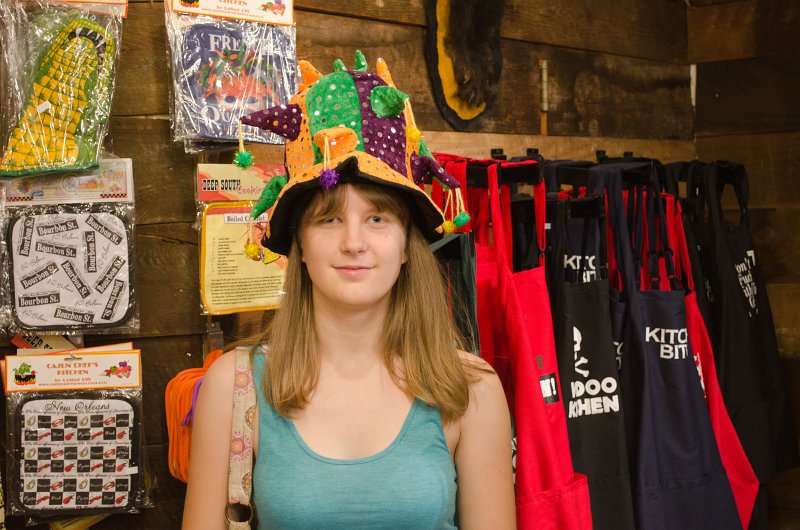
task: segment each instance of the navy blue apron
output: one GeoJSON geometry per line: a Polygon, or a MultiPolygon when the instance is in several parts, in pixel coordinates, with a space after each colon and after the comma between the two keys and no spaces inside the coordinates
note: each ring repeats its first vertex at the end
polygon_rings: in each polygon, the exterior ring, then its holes
{"type": "MultiPolygon", "coordinates": [[[[633,242],[641,254],[642,208],[651,216],[657,213],[665,228],[663,201],[652,199],[659,196],[657,178],[652,164],[639,162],[601,165],[591,169],[594,179],[607,189],[609,214],[614,234],[614,247],[624,292],[614,294],[613,299],[624,302],[624,323],[616,326],[622,345],[622,359],[620,375],[637,529],[725,529],[741,527],[731,488],[720,458],[688,338],[683,289],[659,290],[659,273],[657,263],[649,272],[649,290],[642,290],[639,281],[640,259],[634,259],[633,242]],[[622,173],[629,170],[650,171],[650,180],[629,188],[629,206],[633,202],[634,241],[630,235],[622,190],[622,173]],[[650,209],[643,202],[642,186],[649,192],[650,209]]],[[[674,270],[670,252],[659,252],[669,274],[674,270]]],[[[656,252],[655,243],[660,234],[650,227],[651,254],[656,252]]],[[[663,248],[669,249],[666,238],[662,237],[663,248]]]]}

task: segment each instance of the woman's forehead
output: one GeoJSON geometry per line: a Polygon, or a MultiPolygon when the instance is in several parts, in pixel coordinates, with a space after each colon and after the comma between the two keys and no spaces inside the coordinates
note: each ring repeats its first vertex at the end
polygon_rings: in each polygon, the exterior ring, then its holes
{"type": "Polygon", "coordinates": [[[320,192],[313,201],[308,213],[313,214],[340,212],[355,208],[361,210],[371,210],[399,214],[399,210],[403,208],[402,202],[389,191],[375,187],[355,186],[348,184],[343,184],[335,189],[320,192]]]}

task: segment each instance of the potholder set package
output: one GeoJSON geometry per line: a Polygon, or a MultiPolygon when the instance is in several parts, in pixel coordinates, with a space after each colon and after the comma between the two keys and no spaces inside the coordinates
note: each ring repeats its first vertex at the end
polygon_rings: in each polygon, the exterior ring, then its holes
{"type": "MultiPolygon", "coordinates": [[[[175,12],[166,1],[166,20],[173,70],[173,128],[176,141],[185,141],[188,150],[211,141],[238,141],[238,124],[241,117],[277,104],[286,103],[294,92],[296,63],[294,26],[281,26],[241,20],[235,20],[175,12]]],[[[282,143],[281,137],[252,126],[244,126],[242,131],[245,141],[263,143],[282,143]]]]}
{"type": "Polygon", "coordinates": [[[285,173],[283,165],[253,165],[244,170],[232,164],[199,164],[197,177],[198,216],[201,228],[200,237],[200,291],[204,314],[221,314],[272,309],[278,306],[284,283],[286,258],[260,246],[266,219],[266,213],[251,221],[250,212],[270,178],[285,173]]]}
{"type": "Polygon", "coordinates": [[[96,167],[110,112],[121,29],[121,18],[125,12],[126,2],[107,3],[103,1],[71,3],[43,0],[30,1],[11,0],[0,3],[1,31],[6,92],[3,98],[3,150],[0,162],[0,178],[7,178],[58,171],[96,167]]]}
{"type": "Polygon", "coordinates": [[[97,354],[10,356],[6,358],[4,380],[6,392],[7,457],[8,509],[10,514],[36,518],[108,512],[136,512],[146,500],[143,477],[141,376],[139,350],[97,354]]]}
{"type": "Polygon", "coordinates": [[[139,327],[134,296],[134,215],[130,159],[103,160],[101,170],[81,175],[69,175],[56,180],[40,177],[38,182],[14,181],[8,200],[7,214],[9,218],[6,240],[9,303],[13,317],[13,325],[24,330],[71,332],[133,332],[139,327]],[[61,189],[48,188],[50,195],[43,192],[36,198],[19,196],[20,186],[29,193],[43,182],[61,189]],[[63,190],[71,187],[86,188],[82,194],[79,189],[66,198],[63,190]],[[88,202],[63,203],[68,200],[88,202]]]}

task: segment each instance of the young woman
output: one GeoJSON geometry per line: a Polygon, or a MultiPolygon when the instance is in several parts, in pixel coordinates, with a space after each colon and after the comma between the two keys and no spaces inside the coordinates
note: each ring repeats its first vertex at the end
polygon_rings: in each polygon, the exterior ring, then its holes
{"type": "MultiPolygon", "coordinates": [[[[511,439],[509,413],[500,381],[482,360],[454,348],[456,333],[447,308],[437,263],[420,231],[409,220],[409,211],[401,199],[375,185],[344,185],[316,194],[305,210],[289,259],[284,300],[263,340],[270,352],[255,354],[256,381],[265,364],[284,377],[267,378],[272,394],[259,385],[259,407],[255,430],[254,504],[261,528],[454,528],[514,528],[514,498],[511,471],[511,439]]],[[[224,529],[233,391],[234,354],[228,353],[212,365],[205,377],[195,411],[189,481],[183,523],[183,529],[224,529]]]]}
{"type": "MultiPolygon", "coordinates": [[[[515,529],[509,410],[497,375],[480,358],[457,349],[460,343],[446,299],[441,273],[428,244],[444,220],[440,211],[413,181],[411,172],[438,167],[430,157],[423,164],[419,137],[404,134],[411,107],[380,105],[380,97],[392,103],[386,75],[340,71],[325,77],[301,60],[304,84],[292,104],[268,109],[249,122],[286,135],[289,176],[272,210],[266,246],[289,257],[282,302],[266,332],[251,342],[257,345],[253,358],[258,404],[254,432],[253,503],[260,528],[302,529],[414,528],[515,529]],[[361,108],[363,127],[356,132],[342,125],[326,130],[312,117],[344,112],[343,108],[361,108]],[[340,98],[358,94],[362,103],[350,107],[340,98]],[[313,110],[307,105],[331,100],[331,109],[313,110]],[[374,93],[370,110],[370,87],[384,87],[374,93]],[[335,180],[328,179],[328,168],[336,168],[335,180]],[[382,141],[386,150],[371,148],[382,141]]],[[[235,361],[230,352],[212,364],[203,381],[194,416],[189,478],[183,520],[184,530],[225,528],[235,361]]]]}

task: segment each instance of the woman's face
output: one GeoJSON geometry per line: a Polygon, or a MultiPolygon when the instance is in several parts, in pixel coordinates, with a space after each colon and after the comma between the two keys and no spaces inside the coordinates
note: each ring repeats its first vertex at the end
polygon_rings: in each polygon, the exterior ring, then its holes
{"type": "Polygon", "coordinates": [[[392,288],[398,277],[402,264],[406,262],[406,230],[396,213],[380,211],[355,190],[354,186],[346,185],[344,205],[341,212],[321,216],[311,215],[302,225],[299,234],[302,261],[306,266],[313,288],[315,304],[325,304],[334,309],[355,310],[375,308],[387,302],[392,288]]]}

